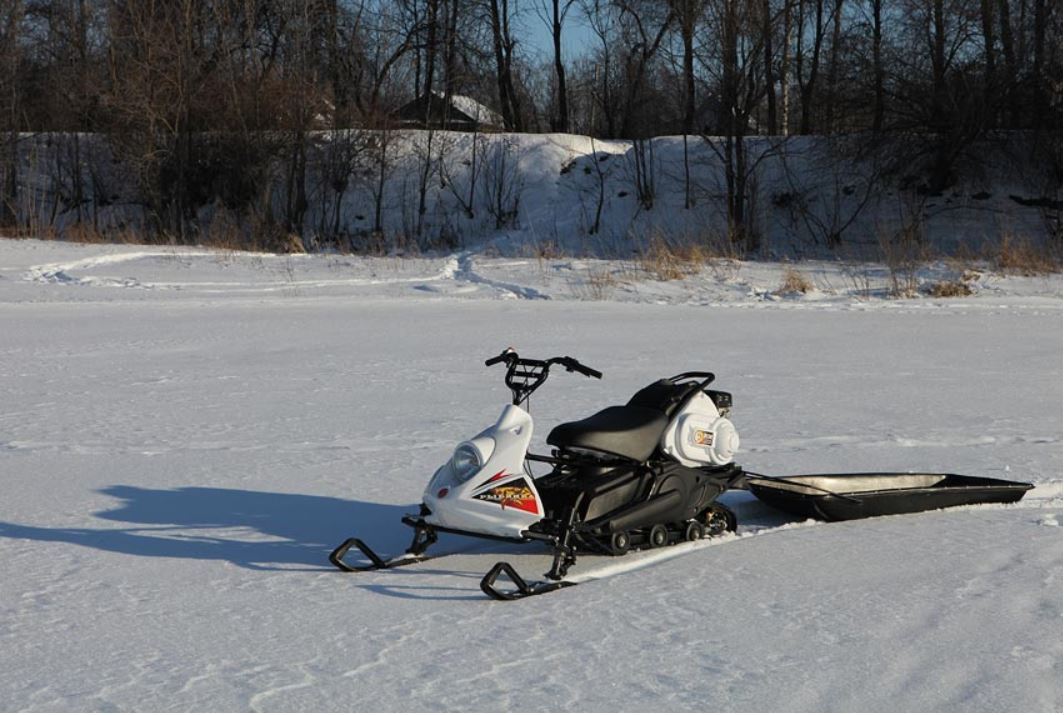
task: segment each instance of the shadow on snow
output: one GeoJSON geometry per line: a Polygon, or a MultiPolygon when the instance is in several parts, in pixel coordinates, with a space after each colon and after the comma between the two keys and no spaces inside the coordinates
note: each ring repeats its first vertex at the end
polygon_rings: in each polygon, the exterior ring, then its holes
{"type": "Polygon", "coordinates": [[[356,534],[366,539],[383,554],[403,552],[413,532],[399,522],[402,516],[416,507],[381,504],[319,496],[199,487],[156,489],[117,485],[99,491],[122,501],[118,506],[96,513],[96,517],[124,524],[115,528],[52,528],[0,522],[0,537],[64,543],[135,556],[221,560],[246,568],[260,570],[332,570],[326,556],[344,538],[356,534]]]}

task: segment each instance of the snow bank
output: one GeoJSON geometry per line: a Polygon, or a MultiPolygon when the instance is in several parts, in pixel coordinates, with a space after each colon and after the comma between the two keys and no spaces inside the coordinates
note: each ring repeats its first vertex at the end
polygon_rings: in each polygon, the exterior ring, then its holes
{"type": "MultiPolygon", "coordinates": [[[[726,185],[721,142],[714,138],[659,137],[642,142],[598,140],[571,134],[472,133],[404,130],[387,132],[316,133],[309,136],[306,190],[307,208],[300,234],[309,247],[350,243],[361,250],[382,244],[374,234],[378,193],[385,246],[492,250],[508,255],[562,254],[625,259],[657,242],[692,244],[726,255],[746,251],[726,238],[726,185]],[[351,137],[352,175],[342,196],[336,197],[325,174],[343,157],[330,142],[351,137]]],[[[859,261],[882,257],[885,245],[906,244],[903,250],[919,254],[980,256],[992,253],[1005,236],[1059,251],[1060,187],[1029,165],[1028,154],[1002,138],[972,151],[980,161],[958,167],[959,181],[942,194],[932,194],[921,183],[919,166],[887,169],[897,158],[898,146],[874,148],[870,136],[749,138],[746,215],[761,244],[751,255],[769,259],[826,258],[859,261]]],[[[141,203],[127,173],[112,161],[104,142],[88,138],[85,145],[97,176],[105,176],[107,203],[91,218],[89,208],[63,206],[66,178],[44,173],[63,145],[61,134],[26,140],[23,203],[36,213],[31,224],[62,229],[79,220],[106,228],[139,221],[141,203]]],[[[278,216],[284,213],[287,167],[275,165],[272,191],[278,216]]],[[[198,214],[204,232],[215,219],[215,206],[205,205],[198,214]]]]}

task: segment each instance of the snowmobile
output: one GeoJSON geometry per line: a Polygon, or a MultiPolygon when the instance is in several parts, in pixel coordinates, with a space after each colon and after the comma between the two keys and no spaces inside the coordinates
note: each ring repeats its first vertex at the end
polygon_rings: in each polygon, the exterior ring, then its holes
{"type": "Polygon", "coordinates": [[[534,423],[527,409],[530,396],[545,383],[553,366],[601,380],[602,373],[568,356],[542,360],[522,358],[511,348],[485,361],[486,366],[506,365],[505,382],[513,398],[493,425],[458,445],[449,460],[437,469],[423,494],[419,512],[401,520],[415,531],[407,552],[390,560],[381,557],[359,538],[349,538],[333,550],[328,559],[339,569],[350,572],[395,568],[433,558],[426,552],[442,532],[522,543],[538,541],[548,545],[554,558],[544,580],[525,581],[508,562],[499,562],[481,579],[481,589],[494,599],[513,600],[576,585],[565,577],[579,554],[623,555],[631,549],[654,549],[720,535],[736,529],[736,515],[717,499],[728,489],[747,489],[763,502],[795,516],[830,521],[907,513],[971,504],[1016,502],[1033,484],[944,473],[862,473],[771,476],[743,470],[732,460],[741,443],[730,417],[732,394],[709,388],[715,378],[711,372],[687,372],[655,382],[638,391],[625,405],[608,407],[584,419],[555,426],[545,440],[553,448],[549,456],[529,452],[534,423]],[[367,559],[355,565],[344,559],[355,548],[367,559]],[[530,468],[533,463],[548,465],[545,473],[537,477],[530,468]],[[504,589],[500,584],[507,580],[514,586],[504,589]]]}
{"type": "Polygon", "coordinates": [[[551,548],[553,559],[544,581],[528,583],[508,564],[500,561],[484,578],[480,586],[491,597],[510,600],[572,585],[564,579],[580,553],[621,555],[633,548],[659,548],[681,541],[694,541],[736,530],[736,515],[716,499],[725,491],[744,483],[745,473],[732,459],[740,444],[737,430],[728,418],[732,404],[731,393],[708,388],[715,378],[711,372],[687,372],[654,382],[636,393],[625,405],[608,407],[584,419],[556,425],[545,440],[553,449],[550,455],[535,455],[528,450],[533,434],[533,420],[527,409],[530,396],[547,380],[552,366],[600,380],[602,373],[567,356],[543,360],[523,358],[511,348],[485,361],[485,366],[506,365],[505,382],[513,398],[493,425],[458,445],[450,459],[437,469],[425,490],[419,512],[405,516],[402,521],[414,530],[413,540],[403,556],[386,561],[358,538],[347,539],[330,554],[330,561],[343,571],[365,571],[411,564],[430,558],[426,552],[442,532],[517,542],[541,541],[551,548]],[[362,552],[369,564],[353,566],[344,558],[353,547],[362,552]],[[500,591],[494,584],[503,574],[518,587],[516,591],[500,591]],[[531,463],[548,464],[548,472],[537,477],[532,472],[531,463]]]}

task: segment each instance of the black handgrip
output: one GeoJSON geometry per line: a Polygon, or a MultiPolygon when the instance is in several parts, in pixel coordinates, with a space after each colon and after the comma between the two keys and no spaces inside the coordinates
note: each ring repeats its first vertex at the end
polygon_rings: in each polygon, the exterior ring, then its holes
{"type": "Polygon", "coordinates": [[[503,362],[518,356],[512,348],[508,348],[498,355],[485,361],[485,366],[491,366],[500,362],[503,362]]]}
{"type": "Polygon", "coordinates": [[[602,373],[599,371],[584,365],[575,359],[568,356],[565,356],[561,362],[570,371],[575,371],[592,378],[601,379],[602,373]]]}

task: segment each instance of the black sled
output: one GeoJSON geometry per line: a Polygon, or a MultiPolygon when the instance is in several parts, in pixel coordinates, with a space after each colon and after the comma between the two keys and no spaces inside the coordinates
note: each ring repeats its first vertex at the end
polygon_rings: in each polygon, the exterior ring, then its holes
{"type": "Polygon", "coordinates": [[[827,521],[838,521],[917,512],[967,505],[994,503],[1012,503],[1020,500],[1033,484],[954,474],[867,473],[799,475],[783,477],[749,476],[746,487],[761,501],[792,515],[827,521]]]}

